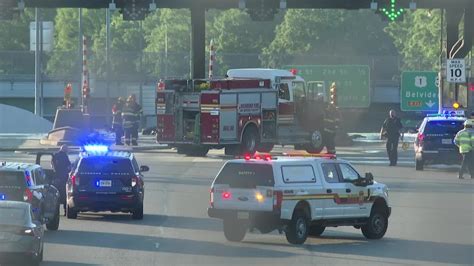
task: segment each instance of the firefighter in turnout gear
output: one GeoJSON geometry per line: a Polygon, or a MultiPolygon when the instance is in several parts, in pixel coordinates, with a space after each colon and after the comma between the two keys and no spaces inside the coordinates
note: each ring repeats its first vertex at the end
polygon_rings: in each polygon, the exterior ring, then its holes
{"type": "Polygon", "coordinates": [[[130,95],[127,99],[127,101],[123,109],[122,114],[123,124],[123,128],[125,132],[125,144],[130,146],[130,144],[135,146],[138,145],[138,131],[140,119],[140,116],[142,112],[142,107],[137,103],[134,95],[130,95]]]}
{"type": "Polygon", "coordinates": [[[340,119],[340,114],[338,108],[333,104],[329,104],[325,110],[324,127],[322,136],[323,138],[324,146],[326,147],[327,153],[336,154],[336,148],[335,141],[336,133],[339,127],[340,119]]]}
{"type": "Polygon", "coordinates": [[[112,129],[114,130],[115,134],[115,144],[118,145],[123,145],[122,140],[123,133],[123,128],[122,124],[123,122],[122,117],[122,113],[125,103],[124,98],[120,97],[119,97],[116,103],[113,105],[112,110],[113,119],[112,122],[112,129]]]}
{"type": "Polygon", "coordinates": [[[474,132],[473,125],[472,121],[468,119],[464,123],[464,129],[458,132],[454,139],[454,143],[459,147],[459,151],[463,158],[461,167],[459,173],[459,178],[463,180],[464,171],[468,169],[471,176],[471,179],[474,178],[474,132]]]}

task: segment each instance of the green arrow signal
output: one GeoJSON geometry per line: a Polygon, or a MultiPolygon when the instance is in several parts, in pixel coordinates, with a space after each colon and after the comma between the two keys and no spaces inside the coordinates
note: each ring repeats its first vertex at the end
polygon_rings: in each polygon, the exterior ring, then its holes
{"type": "Polygon", "coordinates": [[[390,8],[382,8],[381,10],[391,21],[395,21],[397,18],[401,16],[404,11],[404,9],[402,8],[397,9],[396,6],[396,0],[390,0],[390,8]]]}

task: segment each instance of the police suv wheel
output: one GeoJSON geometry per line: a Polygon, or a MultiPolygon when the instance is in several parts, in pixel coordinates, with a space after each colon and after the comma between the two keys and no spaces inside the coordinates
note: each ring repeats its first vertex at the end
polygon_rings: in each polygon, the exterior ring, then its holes
{"type": "Polygon", "coordinates": [[[142,220],[144,216],[143,211],[143,204],[140,204],[140,206],[132,212],[132,218],[135,220],[142,220]]]}
{"type": "Polygon", "coordinates": [[[324,226],[316,225],[312,225],[314,226],[310,226],[309,233],[310,236],[317,237],[321,236],[323,232],[324,232],[326,227],[324,226]]]}
{"type": "Polygon", "coordinates": [[[422,159],[415,159],[415,169],[418,171],[422,171],[424,168],[424,163],[422,159]]]}
{"type": "Polygon", "coordinates": [[[388,227],[388,219],[387,215],[384,211],[375,209],[372,213],[367,222],[368,223],[361,227],[361,230],[364,236],[368,239],[378,239],[382,238],[385,234],[388,227]]]}
{"type": "Polygon", "coordinates": [[[46,228],[51,231],[55,231],[58,230],[60,221],[60,207],[58,203],[56,210],[55,215],[51,221],[48,221],[47,225],[46,223],[46,228]]]}
{"type": "Polygon", "coordinates": [[[303,210],[296,210],[294,214],[293,215],[292,220],[289,222],[288,227],[286,231],[286,237],[288,242],[292,244],[300,245],[304,243],[306,240],[308,236],[309,230],[309,220],[306,214],[303,210]]]}
{"type": "Polygon", "coordinates": [[[227,240],[233,242],[238,242],[242,241],[246,234],[248,227],[246,223],[242,221],[237,220],[237,219],[228,218],[223,220],[223,223],[224,235],[227,240]]]}
{"type": "Polygon", "coordinates": [[[68,205],[67,204],[66,212],[67,218],[70,219],[77,219],[77,215],[78,215],[77,211],[72,208],[68,205]]]}

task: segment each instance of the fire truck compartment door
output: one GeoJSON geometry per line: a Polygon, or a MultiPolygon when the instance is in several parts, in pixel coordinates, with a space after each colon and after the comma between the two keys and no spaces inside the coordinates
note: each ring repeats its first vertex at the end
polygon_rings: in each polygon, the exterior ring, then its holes
{"type": "Polygon", "coordinates": [[[220,138],[224,141],[228,141],[237,140],[237,119],[238,121],[237,112],[237,94],[221,94],[220,97],[220,138]]]}

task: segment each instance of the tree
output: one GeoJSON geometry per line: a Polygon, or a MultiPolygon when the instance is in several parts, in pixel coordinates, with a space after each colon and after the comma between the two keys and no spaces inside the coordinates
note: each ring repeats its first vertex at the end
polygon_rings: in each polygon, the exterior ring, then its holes
{"type": "Polygon", "coordinates": [[[441,12],[438,10],[429,11],[423,10],[417,10],[417,11],[406,13],[403,21],[390,23],[385,30],[393,39],[393,41],[403,59],[403,63],[402,68],[408,70],[435,70],[439,69],[439,59],[441,55],[440,45],[441,31],[441,12]]]}
{"type": "Polygon", "coordinates": [[[218,74],[223,75],[227,69],[234,67],[256,67],[260,66],[258,55],[261,53],[263,48],[269,45],[274,38],[276,25],[280,22],[282,16],[278,16],[272,21],[267,21],[263,22],[257,21],[252,21],[247,13],[237,9],[232,9],[216,13],[213,20],[208,21],[208,40],[212,39],[215,41],[217,56],[217,62],[219,63],[218,74]],[[246,57],[242,56],[247,53],[246,57]]]}
{"type": "Polygon", "coordinates": [[[292,9],[287,12],[282,22],[277,28],[276,33],[276,37],[268,47],[264,48],[262,58],[263,64],[272,67],[278,67],[284,64],[291,63],[294,56],[304,54],[322,55],[324,60],[319,62],[320,64],[327,63],[342,63],[334,61],[339,57],[343,62],[347,56],[353,56],[385,54],[394,54],[395,50],[388,35],[383,30],[386,23],[383,23],[377,15],[370,11],[314,10],[310,10],[292,9]]]}
{"type": "MultiPolygon", "coordinates": [[[[54,49],[50,56],[47,66],[47,72],[50,74],[58,75],[64,78],[68,78],[70,79],[76,76],[78,77],[81,72],[80,59],[79,57],[81,53],[79,49],[80,38],[79,33],[79,13],[78,9],[59,9],[55,18],[55,42],[54,49]]],[[[88,37],[89,43],[89,47],[93,47],[95,41],[99,36],[101,30],[105,23],[105,10],[95,10],[83,9],[83,34],[88,37]]]]}

